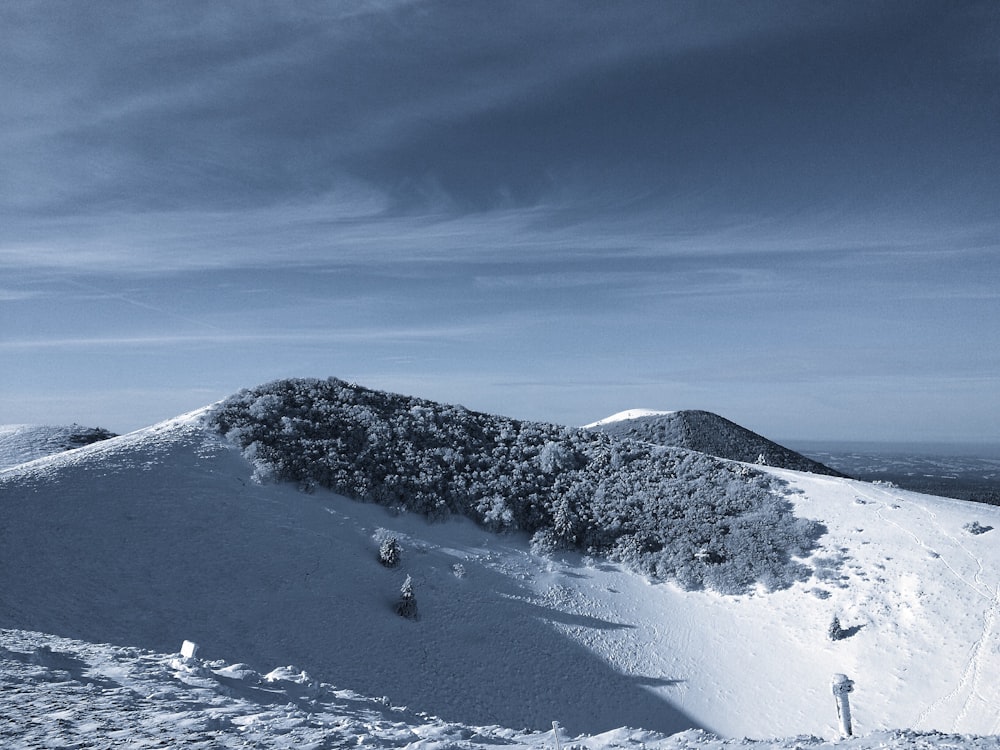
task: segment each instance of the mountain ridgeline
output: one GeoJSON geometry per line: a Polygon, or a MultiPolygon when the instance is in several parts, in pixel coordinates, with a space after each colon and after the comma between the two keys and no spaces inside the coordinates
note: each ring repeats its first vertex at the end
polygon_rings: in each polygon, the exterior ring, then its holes
{"type": "Polygon", "coordinates": [[[692,450],[727,459],[844,478],[842,473],[793,451],[714,413],[698,410],[683,410],[672,412],[640,416],[628,419],[598,423],[589,428],[609,435],[692,450]]]}
{"type": "Polygon", "coordinates": [[[491,530],[528,533],[536,551],[575,550],[620,561],[652,577],[675,582],[687,589],[709,588],[724,593],[743,593],[758,585],[775,590],[809,578],[812,571],[803,561],[826,529],[817,522],[795,517],[776,479],[749,467],[697,452],[575,428],[512,419],[421,399],[372,390],[332,378],[282,380],[239,392],[212,408],[209,424],[240,446],[258,478],[294,481],[306,489],[319,486],[347,496],[437,518],[460,513],[491,530]]]}

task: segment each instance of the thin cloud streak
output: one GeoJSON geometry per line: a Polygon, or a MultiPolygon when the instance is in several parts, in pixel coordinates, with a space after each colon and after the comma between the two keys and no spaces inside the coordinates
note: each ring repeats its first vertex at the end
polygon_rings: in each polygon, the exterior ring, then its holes
{"type": "Polygon", "coordinates": [[[65,338],[50,338],[30,340],[0,340],[0,350],[16,351],[54,349],[127,348],[164,348],[215,345],[227,347],[251,344],[300,344],[321,345],[325,344],[377,342],[381,343],[423,341],[462,340],[481,335],[485,332],[482,328],[470,327],[449,327],[451,328],[341,329],[333,331],[301,332],[288,331],[269,333],[238,333],[220,332],[213,334],[183,334],[179,335],[159,334],[140,336],[65,338]]]}
{"type": "MultiPolygon", "coordinates": [[[[731,222],[703,215],[671,216],[632,216],[630,222],[604,222],[580,215],[576,221],[547,225],[546,219],[565,210],[558,206],[506,210],[460,217],[429,216],[386,216],[377,210],[385,203],[368,190],[365,197],[347,207],[333,196],[316,203],[231,212],[178,212],[72,220],[30,230],[31,239],[0,240],[0,262],[23,269],[44,268],[85,272],[113,269],[121,274],[299,266],[327,263],[358,265],[394,262],[465,262],[501,260],[509,264],[532,263],[540,256],[550,260],[610,257],[629,260],[647,257],[699,257],[723,263],[732,257],[824,254],[851,265],[859,256],[949,260],[957,253],[993,253],[1000,249],[1000,220],[963,225],[918,218],[874,223],[865,218],[804,215],[787,220],[731,222]]],[[[16,223],[7,232],[18,232],[16,223]]]]}

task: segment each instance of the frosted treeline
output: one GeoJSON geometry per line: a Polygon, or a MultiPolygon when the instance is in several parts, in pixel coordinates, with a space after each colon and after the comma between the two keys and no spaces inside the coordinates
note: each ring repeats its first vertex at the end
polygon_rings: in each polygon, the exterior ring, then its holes
{"type": "Polygon", "coordinates": [[[493,531],[519,531],[531,534],[534,548],[545,553],[566,548],[621,561],[654,578],[672,580],[688,589],[710,588],[725,593],[743,593],[758,583],[771,590],[808,578],[812,571],[798,559],[808,554],[825,529],[819,523],[795,517],[775,480],[754,469],[691,451],[613,437],[601,433],[474,412],[465,408],[372,390],[332,378],[283,380],[241,391],[214,408],[210,417],[215,428],[242,447],[258,478],[295,481],[307,489],[319,486],[353,498],[440,518],[452,514],[464,515],[493,531]]]}

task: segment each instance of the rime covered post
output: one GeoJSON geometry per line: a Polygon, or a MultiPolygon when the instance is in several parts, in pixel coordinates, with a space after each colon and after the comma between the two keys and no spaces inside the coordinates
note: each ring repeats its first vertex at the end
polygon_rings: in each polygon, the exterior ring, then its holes
{"type": "Polygon", "coordinates": [[[561,750],[561,747],[559,737],[559,732],[560,726],[557,720],[552,722],[553,732],[553,736],[554,740],[555,750],[561,750]]]}
{"type": "Polygon", "coordinates": [[[838,716],[842,735],[846,737],[852,736],[853,730],[848,694],[853,691],[854,682],[845,675],[839,673],[834,675],[831,686],[833,694],[836,700],[838,716]]]}

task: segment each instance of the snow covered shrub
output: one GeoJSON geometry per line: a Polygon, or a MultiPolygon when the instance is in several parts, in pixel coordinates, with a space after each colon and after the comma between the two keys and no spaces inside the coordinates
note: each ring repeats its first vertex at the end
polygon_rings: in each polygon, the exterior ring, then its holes
{"type": "Polygon", "coordinates": [[[379,560],[384,567],[393,568],[399,565],[401,554],[401,548],[396,537],[390,535],[381,542],[379,550],[379,560]]]}
{"type": "Polygon", "coordinates": [[[411,577],[408,574],[400,590],[400,597],[395,607],[395,612],[404,618],[418,620],[417,606],[411,577]]]}
{"type": "Polygon", "coordinates": [[[235,394],[213,409],[210,419],[218,431],[240,445],[258,476],[293,481],[304,487],[319,486],[350,497],[437,518],[459,513],[494,531],[515,531],[532,535],[532,546],[541,553],[567,548],[620,560],[654,578],[674,581],[687,589],[710,588],[727,593],[742,593],[759,584],[769,588],[781,588],[808,577],[810,570],[794,558],[807,556],[826,529],[814,522],[795,517],[776,480],[752,468],[698,453],[580,429],[515,420],[415,398],[370,390],[332,378],[278,381],[235,394]]]}
{"type": "Polygon", "coordinates": [[[962,529],[973,535],[980,535],[993,530],[993,526],[987,526],[981,525],[977,520],[964,525],[962,529]]]}
{"type": "Polygon", "coordinates": [[[552,529],[548,528],[543,528],[536,531],[532,536],[529,543],[532,554],[543,556],[549,555],[561,548],[552,529]]]}

